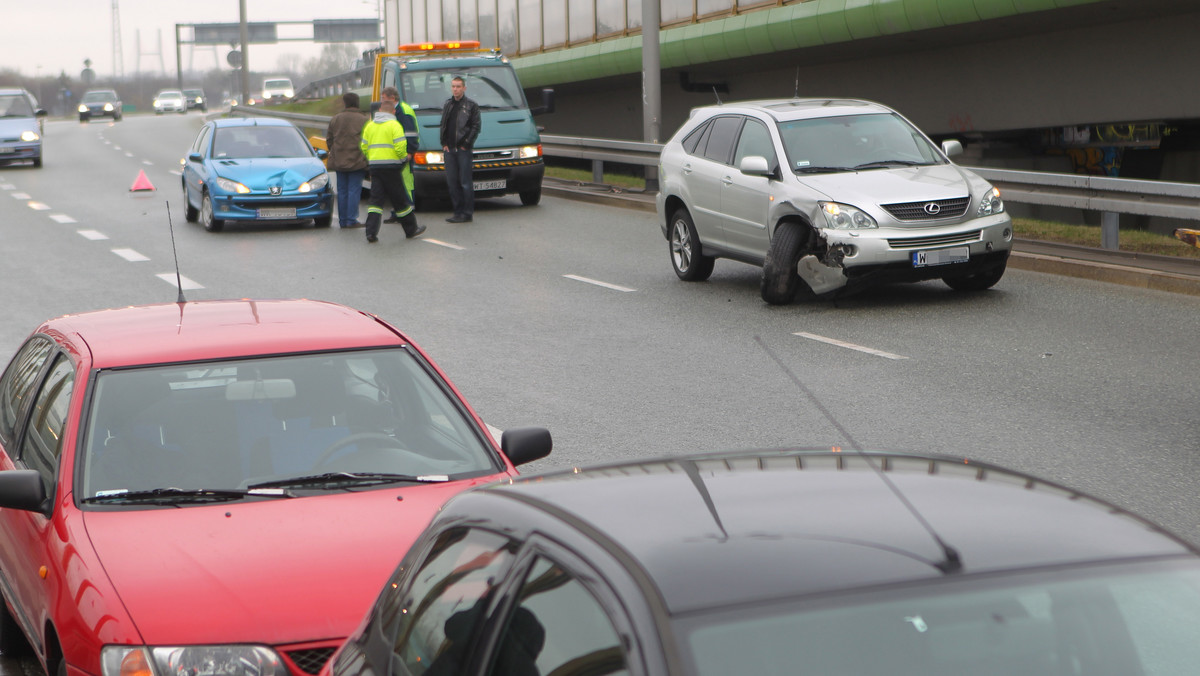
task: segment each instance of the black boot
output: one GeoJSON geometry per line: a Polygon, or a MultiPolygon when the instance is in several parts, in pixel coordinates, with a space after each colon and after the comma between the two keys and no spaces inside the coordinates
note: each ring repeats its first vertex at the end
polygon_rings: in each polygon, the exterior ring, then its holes
{"type": "Polygon", "coordinates": [[[426,230],[426,226],[418,225],[414,212],[411,212],[400,219],[407,238],[411,239],[420,235],[426,230]]]}
{"type": "Polygon", "coordinates": [[[370,212],[369,211],[365,226],[365,230],[366,238],[369,243],[374,243],[378,241],[378,234],[381,227],[382,213],[370,212]]]}

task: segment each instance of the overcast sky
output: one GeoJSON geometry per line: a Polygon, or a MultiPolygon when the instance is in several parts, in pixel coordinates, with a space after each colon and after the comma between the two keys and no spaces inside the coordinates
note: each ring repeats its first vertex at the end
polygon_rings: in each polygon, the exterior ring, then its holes
{"type": "MultiPolygon", "coordinates": [[[[113,0],[1,0],[6,35],[0,40],[0,68],[15,69],[28,76],[56,74],[62,71],[77,79],[87,57],[99,78],[110,78],[115,72],[113,54],[113,0]]],[[[124,74],[163,70],[174,75],[176,66],[175,24],[235,23],[239,20],[240,0],[118,0],[124,74]]],[[[366,19],[378,17],[378,0],[245,0],[248,22],[311,21],[315,19],[366,19]]],[[[321,47],[310,42],[282,42],[275,45],[250,45],[250,70],[261,73],[273,69],[282,53],[295,53],[306,59],[318,54],[321,47]]],[[[229,45],[196,47],[181,45],[182,67],[205,71],[218,66],[225,68],[229,45]]],[[[280,36],[302,30],[308,36],[312,32],[304,26],[279,26],[280,36]]]]}

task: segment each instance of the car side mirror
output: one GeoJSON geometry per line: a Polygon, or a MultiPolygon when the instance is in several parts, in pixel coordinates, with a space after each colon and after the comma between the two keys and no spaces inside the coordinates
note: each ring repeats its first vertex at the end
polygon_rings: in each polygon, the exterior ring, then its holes
{"type": "Polygon", "coordinates": [[[192,153],[187,156],[188,160],[192,162],[202,162],[202,156],[198,153],[192,153]]]}
{"type": "Polygon", "coordinates": [[[44,117],[48,115],[48,113],[46,109],[40,108],[35,111],[35,116],[38,117],[44,117]]]}
{"type": "Polygon", "coordinates": [[[960,155],[963,153],[963,147],[960,141],[952,139],[942,141],[941,147],[944,154],[948,157],[952,157],[960,155]]]}
{"type": "Polygon", "coordinates": [[[46,496],[40,474],[34,470],[14,470],[0,471],[0,508],[5,508],[36,512],[43,512],[46,505],[46,496]]]}
{"type": "Polygon", "coordinates": [[[762,156],[746,156],[741,161],[739,165],[739,170],[744,174],[757,176],[772,177],[774,173],[769,166],[766,158],[762,156]]]}
{"type": "Polygon", "coordinates": [[[316,149],[316,154],[319,159],[324,160],[328,157],[328,152],[326,149],[322,149],[318,148],[320,149],[316,149]]]}
{"type": "Polygon", "coordinates": [[[537,115],[553,113],[555,111],[554,88],[545,88],[541,90],[542,101],[542,105],[531,109],[531,115],[537,115]]]}
{"type": "Polygon", "coordinates": [[[501,449],[516,467],[548,456],[552,449],[552,439],[549,430],[539,427],[527,427],[505,430],[501,436],[501,449]]]}

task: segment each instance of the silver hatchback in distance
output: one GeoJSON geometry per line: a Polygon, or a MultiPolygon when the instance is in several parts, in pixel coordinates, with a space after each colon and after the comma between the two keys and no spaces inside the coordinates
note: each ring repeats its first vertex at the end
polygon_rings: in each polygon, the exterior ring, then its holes
{"type": "Polygon", "coordinates": [[[801,293],[805,296],[836,294],[868,284],[940,279],[957,291],[987,290],[1001,279],[1012,247],[1013,231],[998,190],[978,176],[948,159],[962,151],[961,142],[947,140],[940,149],[912,123],[886,106],[858,99],[794,99],[725,103],[695,109],[690,118],[664,146],[659,163],[660,185],[656,210],[676,274],[685,281],[706,281],[718,257],[762,266],[761,297],[770,304],[789,304],[801,293]]]}

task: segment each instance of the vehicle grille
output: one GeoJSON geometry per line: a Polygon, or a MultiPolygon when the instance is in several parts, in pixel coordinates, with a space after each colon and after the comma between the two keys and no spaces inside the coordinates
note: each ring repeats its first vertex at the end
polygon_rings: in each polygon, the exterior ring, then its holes
{"type": "Polygon", "coordinates": [[[889,245],[893,249],[916,249],[974,242],[981,240],[981,230],[956,233],[946,235],[908,238],[891,238],[887,240],[889,245]]]}
{"type": "Polygon", "coordinates": [[[892,216],[901,221],[936,220],[961,217],[970,204],[970,197],[958,198],[882,205],[892,216]],[[932,214],[926,209],[936,208],[936,213],[932,214]]]}
{"type": "Polygon", "coordinates": [[[299,650],[287,652],[287,656],[298,669],[308,674],[318,674],[324,665],[330,658],[336,649],[332,647],[325,647],[319,648],[299,650]]]}

